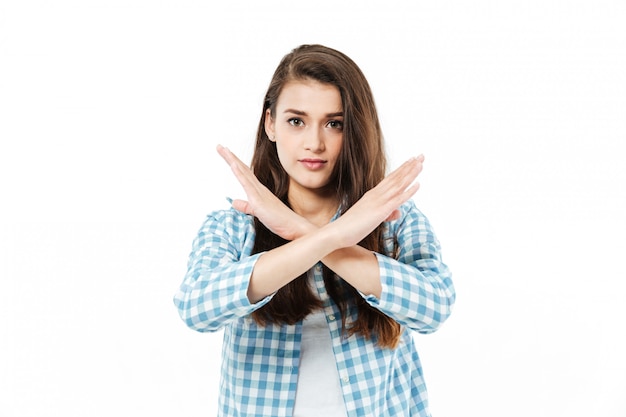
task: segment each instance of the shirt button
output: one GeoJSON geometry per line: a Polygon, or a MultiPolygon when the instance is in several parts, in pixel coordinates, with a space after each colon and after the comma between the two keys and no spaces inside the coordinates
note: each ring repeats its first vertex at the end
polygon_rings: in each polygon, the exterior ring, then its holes
{"type": "Polygon", "coordinates": [[[342,379],[344,383],[348,383],[349,382],[349,378],[348,376],[344,376],[342,379]]]}
{"type": "Polygon", "coordinates": [[[334,321],[335,319],[335,315],[332,314],[328,316],[328,317],[330,321],[334,321]]]}
{"type": "Polygon", "coordinates": [[[320,272],[322,268],[321,265],[317,264],[315,268],[317,272],[320,272]]]}

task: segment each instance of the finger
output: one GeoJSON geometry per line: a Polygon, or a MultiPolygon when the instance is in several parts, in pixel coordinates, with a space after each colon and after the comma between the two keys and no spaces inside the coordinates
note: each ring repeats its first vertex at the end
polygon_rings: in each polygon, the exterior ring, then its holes
{"type": "Polygon", "coordinates": [[[421,171],[423,167],[423,162],[424,158],[422,154],[420,156],[409,159],[385,178],[389,183],[395,183],[404,181],[409,183],[413,181],[421,171]]]}
{"type": "Polygon", "coordinates": [[[423,164],[425,158],[423,154],[414,157],[412,157],[407,160],[396,169],[395,171],[400,171],[415,164],[423,164]]]}
{"type": "Polygon", "coordinates": [[[397,170],[386,178],[379,184],[378,191],[384,199],[392,199],[396,196],[401,195],[415,180],[421,171],[422,169],[422,164],[416,158],[408,161],[397,170]]]}
{"type": "Polygon", "coordinates": [[[423,166],[424,156],[420,154],[419,156],[411,159],[405,163],[400,171],[398,176],[401,180],[400,181],[400,187],[404,189],[410,185],[417,177],[423,170],[423,166]]]}
{"type": "Polygon", "coordinates": [[[392,211],[392,212],[385,220],[386,222],[398,220],[399,219],[401,214],[400,210],[396,209],[392,211]]]}
{"type": "Polygon", "coordinates": [[[237,179],[247,192],[254,188],[258,182],[258,181],[247,165],[245,164],[233,153],[228,148],[218,145],[217,150],[220,155],[230,166],[237,179]]]}
{"type": "Polygon", "coordinates": [[[399,183],[384,191],[382,195],[382,201],[386,202],[386,206],[390,208],[396,208],[403,204],[416,194],[420,187],[420,183],[416,181],[417,171],[413,171],[412,175],[406,177],[399,183]]]}
{"type": "Polygon", "coordinates": [[[422,169],[422,165],[416,161],[412,161],[413,163],[409,164],[400,171],[393,179],[392,184],[400,190],[406,189],[411,183],[415,181],[422,169]]]}
{"type": "Polygon", "coordinates": [[[218,144],[216,148],[219,155],[230,165],[232,161],[232,155],[233,155],[229,150],[228,148],[221,146],[223,145],[218,144]]]}
{"type": "Polygon", "coordinates": [[[424,158],[422,154],[420,156],[412,158],[404,163],[400,168],[399,172],[400,176],[413,175],[416,177],[422,171],[424,158]]]}
{"type": "Polygon", "coordinates": [[[256,186],[258,181],[248,168],[244,166],[243,169],[238,163],[234,163],[230,165],[232,171],[239,182],[242,186],[249,198],[252,195],[249,193],[256,191],[256,186]]]}
{"type": "Polygon", "coordinates": [[[223,145],[217,145],[217,150],[220,155],[229,165],[233,165],[234,164],[247,167],[234,153],[227,148],[222,146],[223,145]]]}
{"type": "Polygon", "coordinates": [[[407,201],[416,194],[420,187],[420,183],[416,182],[406,189],[401,195],[401,202],[398,204],[402,204],[407,201]]]}
{"type": "Polygon", "coordinates": [[[237,199],[232,201],[232,207],[236,210],[241,212],[245,214],[249,214],[254,215],[253,209],[252,208],[248,202],[244,200],[237,199]]]}

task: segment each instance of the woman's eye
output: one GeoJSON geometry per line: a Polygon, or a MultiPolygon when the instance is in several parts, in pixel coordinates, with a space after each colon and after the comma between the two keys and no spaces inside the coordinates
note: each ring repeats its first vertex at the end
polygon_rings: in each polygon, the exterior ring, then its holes
{"type": "Polygon", "coordinates": [[[294,126],[298,127],[303,125],[303,121],[301,119],[297,118],[292,118],[288,120],[288,123],[294,126]]]}
{"type": "Polygon", "coordinates": [[[335,120],[333,120],[328,122],[328,126],[335,129],[342,129],[343,127],[343,122],[335,120]]]}

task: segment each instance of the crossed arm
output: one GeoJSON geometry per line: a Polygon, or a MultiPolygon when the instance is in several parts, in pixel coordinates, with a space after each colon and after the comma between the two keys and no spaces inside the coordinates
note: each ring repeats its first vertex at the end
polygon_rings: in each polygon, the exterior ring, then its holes
{"type": "Polygon", "coordinates": [[[372,252],[357,245],[364,238],[384,221],[394,219],[398,213],[397,209],[417,192],[419,185],[415,180],[422,169],[423,156],[409,159],[366,194],[337,220],[320,227],[314,225],[282,203],[275,195],[259,182],[250,169],[226,147],[218,146],[218,153],[227,162],[246,193],[247,201],[235,200],[232,205],[236,210],[256,216],[269,230],[291,242],[266,252],[260,256],[254,267],[247,294],[250,302],[254,303],[273,293],[309,269],[320,260],[360,292],[379,297],[382,289],[377,259],[372,252]]]}

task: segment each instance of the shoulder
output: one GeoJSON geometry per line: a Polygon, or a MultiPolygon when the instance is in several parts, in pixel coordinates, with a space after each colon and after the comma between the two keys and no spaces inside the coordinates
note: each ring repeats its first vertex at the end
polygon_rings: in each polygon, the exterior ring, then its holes
{"type": "Polygon", "coordinates": [[[400,217],[396,223],[400,224],[405,223],[416,222],[421,223],[428,224],[428,220],[424,213],[419,209],[413,200],[410,200],[401,205],[399,209],[401,213],[400,217]]]}
{"type": "Polygon", "coordinates": [[[419,209],[413,200],[409,200],[399,207],[400,215],[397,220],[386,223],[386,231],[392,236],[397,236],[400,234],[417,234],[421,236],[421,239],[429,240],[435,238],[432,235],[432,229],[429,221],[425,214],[419,209]]]}
{"type": "Polygon", "coordinates": [[[210,220],[226,222],[234,224],[253,224],[253,217],[234,209],[233,207],[228,209],[215,210],[208,213],[206,217],[206,221],[212,221],[210,220]]]}
{"type": "Polygon", "coordinates": [[[215,236],[238,236],[242,237],[247,235],[254,234],[254,224],[253,217],[231,208],[232,209],[218,210],[210,212],[206,217],[199,232],[199,237],[209,234],[215,236]]]}

